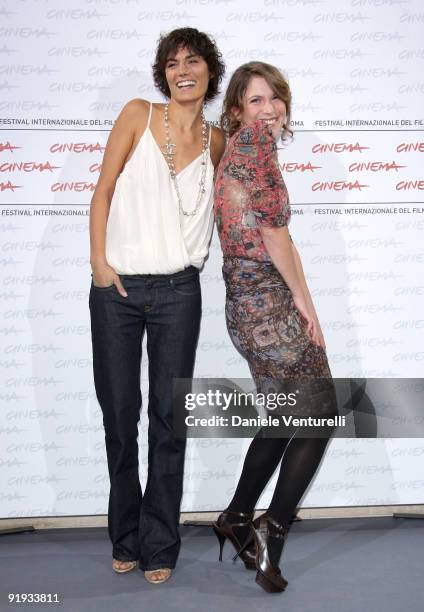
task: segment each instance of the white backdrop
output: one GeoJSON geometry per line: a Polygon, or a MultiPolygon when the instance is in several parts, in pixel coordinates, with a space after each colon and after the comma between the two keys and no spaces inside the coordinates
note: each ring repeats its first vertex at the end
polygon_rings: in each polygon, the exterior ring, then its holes
{"type": "MultiPolygon", "coordinates": [[[[294,98],[293,120],[294,142],[279,153],[293,205],[291,232],[299,249],[324,330],[333,376],[421,377],[423,354],[422,282],[423,176],[423,9],[420,0],[262,0],[158,0],[154,4],[139,0],[3,0],[0,5],[0,195],[1,231],[0,336],[1,340],[0,517],[103,514],[107,512],[108,480],[101,415],[93,390],[88,298],[90,280],[88,233],[89,202],[97,179],[108,132],[123,104],[133,97],[161,100],[152,84],[151,65],[159,32],[188,25],[206,31],[215,37],[227,64],[227,79],[239,64],[256,58],[277,65],[288,75],[294,98]]],[[[424,443],[419,438],[399,440],[332,440],[317,475],[302,502],[303,507],[424,503],[424,443]]],[[[249,440],[197,439],[188,444],[183,505],[184,511],[222,510],[232,494],[249,440]]],[[[202,278],[203,319],[195,372],[198,377],[249,377],[247,366],[233,348],[225,329],[221,255],[215,232],[202,278]]],[[[140,424],[141,479],[144,484],[147,464],[145,409],[140,424]]],[[[217,120],[222,98],[207,107],[207,119],[217,120]]],[[[263,508],[270,498],[271,482],[258,505],[263,508]]],[[[147,362],[143,360],[142,385],[146,391],[147,362]]]]}

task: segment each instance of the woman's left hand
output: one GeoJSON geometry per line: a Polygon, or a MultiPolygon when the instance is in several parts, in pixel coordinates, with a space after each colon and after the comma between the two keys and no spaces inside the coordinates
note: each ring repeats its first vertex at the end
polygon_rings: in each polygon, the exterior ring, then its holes
{"type": "Polygon", "coordinates": [[[275,124],[274,123],[270,129],[270,130],[275,140],[278,141],[281,136],[281,134],[286,118],[287,117],[283,116],[278,119],[275,124]]]}
{"type": "Polygon", "coordinates": [[[311,336],[312,341],[325,350],[326,348],[324,337],[318,319],[315,314],[314,321],[313,329],[313,333],[311,336]]]}
{"type": "Polygon", "coordinates": [[[303,296],[299,296],[293,295],[294,303],[301,316],[305,323],[306,331],[312,342],[324,349],[326,348],[324,338],[316,312],[312,304],[305,300],[303,296]]]}
{"type": "Polygon", "coordinates": [[[305,325],[308,336],[313,340],[315,325],[316,317],[315,313],[311,311],[303,294],[293,294],[293,298],[294,304],[300,315],[305,325]]]}
{"type": "Polygon", "coordinates": [[[309,325],[307,331],[311,339],[317,346],[321,347],[325,350],[326,347],[324,337],[314,308],[310,306],[309,310],[311,325],[309,325]]]}

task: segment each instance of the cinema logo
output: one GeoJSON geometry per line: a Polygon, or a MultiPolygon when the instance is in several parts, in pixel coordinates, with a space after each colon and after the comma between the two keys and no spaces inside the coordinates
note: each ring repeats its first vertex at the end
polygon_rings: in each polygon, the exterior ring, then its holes
{"type": "Polygon", "coordinates": [[[313,172],[317,169],[323,168],[320,166],[312,165],[310,161],[306,163],[289,162],[280,164],[281,170],[285,172],[306,172],[308,171],[313,172]]]}
{"type": "Polygon", "coordinates": [[[417,49],[415,50],[405,49],[401,51],[400,51],[398,56],[400,60],[419,59],[424,59],[424,49],[417,49]]]}
{"type": "Polygon", "coordinates": [[[322,110],[323,107],[317,106],[312,105],[311,102],[308,102],[304,104],[300,103],[295,103],[293,107],[296,112],[303,113],[310,112],[314,113],[318,111],[322,110]]]}
{"type": "Polygon", "coordinates": [[[323,38],[323,36],[318,35],[311,31],[307,32],[297,31],[289,31],[283,32],[279,31],[277,32],[267,32],[264,36],[264,41],[267,42],[277,41],[284,42],[299,42],[314,41],[323,38]]]}
{"type": "Polygon", "coordinates": [[[415,152],[423,152],[424,154],[424,142],[415,142],[413,143],[400,143],[396,148],[396,152],[402,153],[415,152]]]}
{"type": "Polygon", "coordinates": [[[127,67],[117,65],[113,66],[91,66],[88,70],[87,74],[90,76],[109,76],[117,78],[124,77],[124,76],[128,77],[135,76],[139,77],[145,73],[141,71],[139,67],[135,66],[131,67],[127,67]]]}
{"type": "Polygon", "coordinates": [[[71,57],[86,57],[101,56],[109,53],[105,51],[101,51],[96,47],[87,47],[75,46],[73,47],[53,47],[49,49],[47,54],[48,56],[71,57]]]}
{"type": "Polygon", "coordinates": [[[96,40],[130,40],[134,39],[139,40],[146,35],[142,33],[135,29],[131,30],[114,29],[110,29],[94,30],[89,30],[86,36],[89,40],[97,39],[96,40]]]}
{"type": "Polygon", "coordinates": [[[226,21],[234,23],[234,22],[241,23],[277,22],[277,20],[281,20],[285,19],[285,17],[275,13],[276,12],[268,13],[258,11],[254,12],[247,12],[239,13],[233,12],[229,13],[226,17],[226,21]]]}
{"type": "Polygon", "coordinates": [[[362,153],[363,150],[371,149],[368,147],[361,145],[357,142],[353,144],[351,143],[339,142],[341,143],[318,143],[312,146],[312,153],[327,153],[325,152],[341,153],[350,152],[348,153],[357,152],[362,153]]]}
{"type": "MultiPolygon", "coordinates": [[[[29,100],[7,100],[5,101],[0,101],[0,110],[12,112],[23,111],[27,112],[32,111],[49,111],[59,107],[60,106],[51,104],[47,101],[35,100],[37,101],[29,100]]],[[[27,119],[23,119],[19,121],[17,120],[13,123],[18,124],[22,123],[27,125],[27,119]]]]}
{"type": "Polygon", "coordinates": [[[249,48],[235,48],[229,49],[226,53],[226,58],[231,59],[242,59],[253,60],[260,55],[265,59],[276,58],[280,58],[285,54],[272,48],[271,49],[249,48]]]}
{"type": "Polygon", "coordinates": [[[54,183],[51,187],[51,191],[55,193],[58,192],[86,192],[84,191],[94,192],[96,187],[96,183],[89,182],[83,181],[75,181],[71,182],[60,182],[54,183]]]}
{"type": "Polygon", "coordinates": [[[176,4],[177,6],[186,5],[199,5],[203,6],[210,5],[218,6],[219,5],[223,5],[227,6],[233,2],[233,0],[176,0],[176,4]]]}
{"type": "Polygon", "coordinates": [[[20,188],[23,187],[19,185],[15,185],[10,181],[6,181],[8,182],[0,182],[0,192],[9,191],[15,192],[15,190],[20,188]]]}
{"type": "Polygon", "coordinates": [[[189,15],[186,11],[181,12],[170,10],[163,10],[161,11],[141,11],[137,16],[137,20],[143,22],[147,20],[158,21],[173,21],[182,22],[188,19],[193,19],[197,16],[193,15],[189,15]]]}
{"type": "Polygon", "coordinates": [[[413,191],[417,190],[422,191],[424,190],[424,180],[408,180],[406,181],[401,181],[396,184],[396,191],[413,191]]]}
{"type": "Polygon", "coordinates": [[[302,78],[311,77],[315,77],[319,75],[319,73],[312,70],[313,69],[309,67],[307,68],[286,68],[285,72],[289,78],[302,77],[302,78]]]}
{"type": "Polygon", "coordinates": [[[424,13],[416,13],[404,12],[400,17],[400,23],[415,23],[422,24],[424,21],[424,13]]]}
{"type": "Polygon", "coordinates": [[[402,35],[396,31],[392,32],[376,31],[371,32],[357,32],[353,33],[350,37],[350,42],[371,42],[375,43],[382,42],[390,42],[403,40],[408,37],[402,35]]]}
{"type": "Polygon", "coordinates": [[[348,167],[348,171],[353,172],[367,171],[374,172],[387,172],[391,170],[395,170],[397,172],[399,169],[407,167],[405,166],[396,164],[395,161],[389,162],[384,162],[376,161],[374,162],[361,162],[363,163],[355,162],[351,163],[348,167]]]}
{"type": "Polygon", "coordinates": [[[0,141],[0,152],[8,151],[12,153],[16,149],[18,149],[23,148],[14,145],[9,142],[11,141],[6,141],[8,142],[2,143],[0,141]]]}
{"type": "Polygon", "coordinates": [[[372,112],[376,113],[387,112],[398,112],[403,110],[407,107],[399,105],[395,100],[394,102],[388,103],[375,102],[367,103],[356,103],[349,106],[348,110],[353,113],[364,112],[372,112]]]}
{"type": "Polygon", "coordinates": [[[327,23],[331,24],[350,23],[364,23],[370,18],[359,12],[346,13],[348,12],[317,13],[313,19],[313,23],[327,23]]]}
{"type": "MultiPolygon", "coordinates": [[[[83,466],[103,464],[108,463],[104,457],[95,457],[81,456],[79,457],[62,457],[56,461],[56,465],[61,467],[64,466],[75,466],[73,465],[83,466]]],[[[99,449],[103,451],[103,448],[99,449]]]]}
{"type": "Polygon", "coordinates": [[[362,184],[357,180],[355,181],[318,181],[312,184],[312,191],[352,191],[356,190],[361,191],[370,186],[366,184],[362,184]]]}
{"type": "Polygon", "coordinates": [[[49,68],[47,64],[40,65],[24,64],[13,64],[9,65],[0,65],[0,74],[5,75],[19,75],[26,76],[35,74],[38,75],[48,75],[55,72],[59,71],[55,69],[49,68]]]}
{"type": "Polygon", "coordinates": [[[119,112],[122,107],[122,101],[107,101],[105,102],[101,101],[97,101],[92,103],[87,107],[90,112],[95,111],[110,111],[114,113],[119,112]]]}
{"type": "Polygon", "coordinates": [[[84,82],[80,81],[72,82],[62,81],[60,82],[54,82],[49,85],[48,90],[55,93],[67,92],[78,93],[87,93],[93,92],[110,90],[112,87],[100,83],[84,82]]]}
{"type": "Polygon", "coordinates": [[[42,38],[44,37],[49,38],[57,34],[53,32],[48,31],[45,27],[41,28],[19,27],[2,27],[0,30],[0,34],[2,37],[17,38],[42,38]]]}
{"type": "Polygon", "coordinates": [[[53,352],[55,353],[64,349],[60,348],[52,344],[47,345],[45,344],[33,343],[31,344],[11,344],[6,346],[4,350],[5,354],[17,353],[32,354],[53,352]]]}
{"type": "Polygon", "coordinates": [[[71,19],[75,20],[88,19],[101,19],[107,16],[107,14],[100,13],[94,9],[89,10],[77,9],[52,9],[47,12],[46,17],[48,20],[55,19],[71,19]]]}
{"type": "Polygon", "coordinates": [[[0,172],[41,172],[48,171],[52,172],[61,167],[57,166],[53,166],[47,161],[43,163],[30,161],[31,162],[13,162],[11,163],[7,162],[0,164],[0,172]]]}
{"type": "Polygon", "coordinates": [[[313,59],[324,60],[346,60],[350,59],[353,60],[371,55],[363,52],[359,49],[324,49],[322,50],[318,50],[313,53],[313,59]]]}
{"type": "Polygon", "coordinates": [[[100,152],[98,153],[103,153],[106,147],[97,142],[95,144],[91,143],[86,143],[82,142],[78,143],[74,143],[55,143],[51,145],[49,151],[52,153],[57,153],[72,152],[77,154],[86,152],[91,153],[100,152]]]}
{"type": "Polygon", "coordinates": [[[339,94],[360,94],[368,90],[368,88],[363,87],[358,83],[353,85],[348,83],[337,83],[331,84],[317,85],[313,87],[312,92],[314,94],[332,93],[339,94]]]}
{"type": "Polygon", "coordinates": [[[384,77],[385,78],[390,78],[403,76],[408,73],[399,70],[397,66],[394,68],[356,68],[351,71],[349,75],[353,78],[369,78],[371,79],[384,77]]]}

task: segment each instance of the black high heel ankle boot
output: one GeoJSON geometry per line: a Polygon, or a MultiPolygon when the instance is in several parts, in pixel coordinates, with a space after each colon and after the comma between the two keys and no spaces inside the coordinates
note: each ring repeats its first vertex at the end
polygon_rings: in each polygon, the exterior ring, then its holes
{"type": "Polygon", "coordinates": [[[256,548],[256,565],[257,573],[255,581],[267,592],[283,592],[289,583],[282,575],[279,567],[272,564],[270,556],[279,560],[288,534],[289,528],[281,525],[268,516],[262,516],[257,529],[251,524],[251,529],[254,537],[256,548]],[[271,554],[271,549],[274,549],[271,554]]]}
{"type": "Polygon", "coordinates": [[[257,571],[255,580],[266,592],[280,592],[284,591],[289,582],[283,577],[279,568],[272,564],[270,557],[278,560],[281,555],[289,529],[279,524],[270,517],[262,514],[255,522],[257,526],[253,523],[249,524],[252,532],[251,539],[246,541],[245,546],[239,551],[238,555],[242,554],[247,546],[254,542],[255,546],[255,564],[257,571]]]}
{"type": "Polygon", "coordinates": [[[250,525],[254,513],[248,514],[229,511],[224,511],[219,516],[216,522],[212,525],[219,542],[220,548],[219,561],[222,561],[222,555],[223,549],[226,539],[229,539],[236,551],[236,555],[233,560],[240,556],[247,570],[256,570],[256,564],[255,559],[256,555],[254,542],[250,532],[250,525]],[[246,532],[245,537],[240,538],[240,533],[244,527],[246,532]],[[239,535],[236,534],[235,528],[239,530],[239,535]]]}

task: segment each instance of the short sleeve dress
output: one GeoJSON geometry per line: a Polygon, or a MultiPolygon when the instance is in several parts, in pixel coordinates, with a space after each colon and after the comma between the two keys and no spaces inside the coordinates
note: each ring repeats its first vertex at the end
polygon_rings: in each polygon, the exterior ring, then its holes
{"type": "MultiPolygon", "coordinates": [[[[246,359],[257,386],[269,388],[269,381],[305,380],[317,379],[321,381],[332,379],[325,350],[313,343],[307,335],[304,322],[294,303],[290,290],[273,263],[265,247],[259,226],[278,227],[287,226],[290,220],[289,197],[280,168],[275,140],[267,127],[261,120],[241,127],[231,138],[218,168],[215,185],[214,210],[223,256],[223,275],[226,286],[226,321],[229,334],[236,348],[246,359]]],[[[309,416],[313,415],[334,414],[334,402],[328,400],[327,394],[321,392],[326,385],[317,383],[315,399],[302,404],[302,415],[309,416]]]]}

